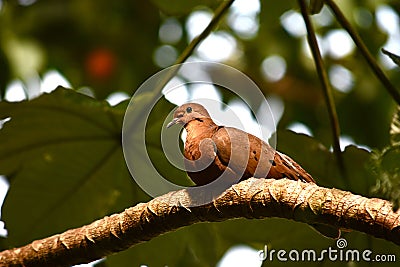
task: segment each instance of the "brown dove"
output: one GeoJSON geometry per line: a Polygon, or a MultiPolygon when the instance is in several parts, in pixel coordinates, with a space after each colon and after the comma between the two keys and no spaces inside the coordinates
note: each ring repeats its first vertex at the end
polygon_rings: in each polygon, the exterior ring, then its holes
{"type": "MultiPolygon", "coordinates": [[[[184,153],[186,159],[185,164],[188,175],[196,185],[205,185],[217,179],[227,170],[243,180],[251,177],[260,178],[272,178],[277,179],[286,178],[311,183],[316,183],[311,175],[304,170],[301,166],[288,156],[275,150],[268,144],[257,137],[239,129],[215,125],[208,112],[202,105],[195,103],[186,103],[175,110],[173,120],[166,126],[168,128],[176,124],[183,125],[187,132],[184,153]]],[[[333,238],[337,238],[341,235],[339,230],[330,226],[317,224],[313,226],[321,233],[326,236],[333,238]]]]}
{"type": "Polygon", "coordinates": [[[181,106],[175,111],[173,120],[166,127],[170,127],[175,124],[180,124],[184,126],[187,132],[184,155],[187,159],[192,161],[200,159],[201,155],[201,141],[205,139],[210,139],[209,146],[213,149],[208,149],[214,161],[209,164],[207,168],[203,169],[199,166],[200,171],[187,173],[196,185],[204,185],[218,178],[226,169],[231,160],[235,160],[240,161],[237,156],[232,155],[232,150],[237,151],[242,156],[247,156],[244,152],[248,151],[248,157],[242,160],[248,166],[235,166],[240,164],[231,163],[229,167],[235,172],[242,168],[241,181],[250,177],[263,178],[286,178],[308,182],[315,183],[314,179],[298,164],[288,156],[275,150],[265,142],[255,136],[238,129],[230,127],[219,126],[214,123],[206,109],[202,105],[194,103],[188,103],[181,106]],[[255,172],[257,167],[259,167],[259,171],[255,172]]]}

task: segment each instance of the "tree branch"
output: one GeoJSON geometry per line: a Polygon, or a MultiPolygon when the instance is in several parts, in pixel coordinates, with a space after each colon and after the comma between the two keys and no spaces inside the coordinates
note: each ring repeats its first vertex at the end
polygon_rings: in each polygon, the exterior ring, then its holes
{"type": "Polygon", "coordinates": [[[25,246],[0,252],[0,266],[67,266],[80,263],[86,263],[116,252],[121,251],[141,242],[147,241],[157,236],[185,226],[204,221],[213,222],[242,217],[252,219],[257,219],[269,217],[280,217],[307,223],[321,223],[343,228],[358,230],[374,236],[388,240],[400,245],[400,211],[393,212],[390,202],[375,198],[367,198],[344,191],[320,187],[314,184],[305,183],[286,179],[257,179],[251,178],[229,188],[211,203],[201,206],[189,208],[191,199],[191,190],[187,189],[169,193],[154,199],[147,203],[141,203],[118,214],[107,216],[88,225],[46,238],[41,240],[37,240],[25,246]]]}
{"type": "Polygon", "coordinates": [[[169,69],[169,70],[163,78],[160,83],[159,82],[153,91],[155,94],[154,98],[158,97],[157,96],[168,83],[178,72],[180,68],[180,64],[184,63],[193,53],[198,46],[206,39],[217,26],[234,1],[235,0],[226,0],[228,1],[223,1],[215,11],[213,16],[211,20],[205,29],[197,36],[191,41],[174,63],[174,67],[169,69]]]}

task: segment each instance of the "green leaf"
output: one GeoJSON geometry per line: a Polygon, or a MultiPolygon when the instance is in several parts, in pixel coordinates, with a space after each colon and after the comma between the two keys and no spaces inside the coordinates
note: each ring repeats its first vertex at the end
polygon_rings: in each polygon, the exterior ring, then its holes
{"type": "Polygon", "coordinates": [[[220,0],[172,0],[168,1],[158,0],[152,0],[153,3],[162,11],[168,15],[184,15],[190,13],[195,7],[200,6],[208,6],[212,8],[216,6],[218,6],[216,5],[222,1],[220,0]]]}
{"type": "MultiPolygon", "coordinates": [[[[175,106],[164,99],[161,94],[155,94],[149,91],[154,87],[144,86],[148,89],[134,95],[127,109],[124,120],[123,131],[123,137],[124,155],[131,173],[135,180],[145,192],[154,197],[167,193],[167,192],[180,189],[176,184],[185,186],[192,184],[187,177],[186,173],[178,169],[168,162],[160,142],[162,128],[166,126],[166,117],[175,106]]],[[[179,139],[179,133],[177,132],[172,136],[179,139]]],[[[171,128],[167,132],[173,132],[171,128]]]]}
{"type": "Polygon", "coordinates": [[[376,177],[371,170],[369,166],[370,161],[372,156],[372,153],[362,148],[357,147],[352,145],[346,147],[343,153],[343,159],[345,167],[346,175],[346,184],[347,188],[343,188],[357,194],[360,194],[367,197],[371,197],[371,189],[376,182],[376,177]]]}
{"type": "MultiPolygon", "coordinates": [[[[163,177],[176,184],[187,186],[193,185],[193,182],[188,177],[185,172],[171,165],[171,164],[166,157],[161,144],[161,138],[162,130],[169,132],[173,136],[180,139],[179,127],[166,129],[164,122],[169,122],[172,118],[167,118],[168,113],[176,106],[162,98],[161,98],[153,108],[150,114],[148,121],[151,122],[146,124],[146,142],[147,152],[154,166],[163,177]]],[[[183,141],[179,142],[181,149],[183,149],[183,141]]]]}
{"type": "Polygon", "coordinates": [[[106,262],[108,267],[117,266],[138,266],[142,265],[155,266],[214,266],[217,261],[222,255],[220,250],[215,249],[218,242],[218,232],[214,229],[213,224],[207,223],[202,223],[183,228],[171,233],[159,236],[145,243],[140,244],[126,251],[107,257],[106,262]]]}
{"type": "Polygon", "coordinates": [[[380,197],[385,198],[391,201],[394,206],[394,210],[397,210],[400,206],[400,169],[399,165],[400,159],[400,108],[398,105],[396,113],[393,116],[391,125],[390,130],[390,135],[391,145],[382,150],[382,152],[376,152],[371,162],[372,168],[377,176],[378,180],[372,191],[380,197]]]}
{"type": "Polygon", "coordinates": [[[392,146],[385,149],[380,153],[376,153],[373,161],[371,161],[374,169],[378,178],[375,186],[372,191],[374,193],[379,197],[384,198],[390,200],[393,204],[393,209],[396,210],[400,207],[400,169],[399,165],[400,159],[400,145],[395,145],[397,146],[392,146]]]}
{"type": "Polygon", "coordinates": [[[113,108],[105,102],[100,102],[71,90],[60,88],[50,94],[45,94],[34,100],[15,103],[0,102],[0,119],[11,118],[0,131],[0,173],[10,178],[10,188],[3,206],[3,219],[9,234],[8,239],[11,245],[21,245],[30,241],[88,223],[107,214],[118,211],[129,205],[147,198],[132,180],[126,168],[120,143],[121,127],[124,110],[121,106],[113,108]]]}
{"type": "Polygon", "coordinates": [[[382,50],[381,50],[383,54],[387,55],[396,65],[400,66],[400,58],[399,56],[388,51],[382,48],[382,50]]]}

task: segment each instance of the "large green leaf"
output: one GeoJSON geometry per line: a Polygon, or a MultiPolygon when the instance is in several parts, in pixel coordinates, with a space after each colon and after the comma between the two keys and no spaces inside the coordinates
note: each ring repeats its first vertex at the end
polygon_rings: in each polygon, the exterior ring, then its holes
{"type": "Polygon", "coordinates": [[[221,250],[215,248],[218,242],[218,231],[213,226],[213,224],[203,223],[180,229],[175,232],[165,234],[153,239],[148,242],[140,244],[126,251],[107,257],[107,266],[138,266],[142,264],[150,266],[215,266],[215,262],[222,256],[221,250]]]}
{"type": "MultiPolygon", "coordinates": [[[[131,173],[135,180],[146,193],[154,197],[164,194],[170,191],[181,189],[177,184],[186,186],[191,185],[187,177],[186,173],[172,166],[167,159],[161,146],[161,129],[166,126],[166,122],[173,118],[166,118],[167,114],[175,107],[164,99],[161,94],[152,92],[153,86],[145,86],[146,90],[142,90],[134,95],[127,109],[124,120],[123,131],[123,139],[124,153],[126,161],[131,173]]],[[[173,129],[166,130],[173,133],[172,138],[179,138],[179,132],[172,131],[173,129]]],[[[177,126],[174,130],[179,130],[177,126]]]]}
{"type": "Polygon", "coordinates": [[[0,119],[11,118],[0,131],[0,173],[10,178],[10,188],[3,207],[3,216],[9,235],[8,239],[11,245],[20,245],[34,239],[42,237],[90,222],[97,218],[122,209],[146,198],[130,177],[125,165],[120,143],[122,118],[125,110],[121,107],[111,107],[104,101],[100,102],[70,90],[59,88],[52,93],[43,95],[35,100],[16,103],[0,102],[0,119]]]}
{"type": "MultiPolygon", "coordinates": [[[[153,108],[148,119],[148,122],[146,126],[146,142],[147,152],[157,171],[159,173],[173,183],[185,186],[190,186],[194,184],[188,177],[184,171],[172,166],[166,157],[162,148],[161,139],[162,130],[169,131],[173,137],[181,139],[179,134],[180,128],[178,127],[166,129],[166,123],[173,119],[171,118],[173,117],[167,118],[168,112],[172,110],[175,106],[161,98],[153,108]]],[[[183,149],[183,144],[180,139],[179,144],[181,149],[183,149]]]]}
{"type": "MultiPolygon", "coordinates": [[[[119,211],[138,202],[150,199],[134,181],[127,170],[121,145],[121,136],[122,122],[128,102],[122,103],[115,107],[111,107],[104,101],[98,101],[69,89],[59,88],[50,94],[45,94],[35,100],[16,103],[0,102],[0,119],[11,118],[0,131],[0,173],[6,175],[11,185],[3,207],[3,218],[9,233],[8,241],[12,246],[24,244],[34,239],[43,237],[88,223],[102,216],[119,211]]],[[[151,93],[136,95],[133,102],[135,113],[130,113],[125,122],[132,130],[132,139],[137,140],[145,137],[149,156],[156,169],[166,178],[182,184],[187,183],[186,174],[169,164],[161,149],[160,134],[166,115],[174,106],[161,97],[146,120],[142,115],[153,100],[151,93]],[[147,125],[145,135],[138,130],[143,123],[147,125]]],[[[141,155],[133,158],[135,167],[142,169],[146,167],[141,155]]],[[[135,154],[137,142],[133,142],[133,154],[135,154]]],[[[150,180],[154,178],[149,174],[144,178],[150,180]]]]}

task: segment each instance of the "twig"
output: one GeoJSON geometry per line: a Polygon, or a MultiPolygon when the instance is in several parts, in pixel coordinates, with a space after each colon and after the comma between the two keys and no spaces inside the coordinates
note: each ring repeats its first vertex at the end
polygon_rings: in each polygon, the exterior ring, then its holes
{"type": "Polygon", "coordinates": [[[353,29],[351,25],[339,8],[334,2],[333,0],[325,0],[326,3],[335,15],[336,19],[341,25],[349,34],[358,48],[372,70],[373,72],[381,82],[395,101],[400,105],[400,93],[389,80],[386,76],[382,70],[378,65],[357,32],[353,29]]]}
{"type": "Polygon", "coordinates": [[[302,15],[306,25],[307,31],[307,36],[309,44],[313,57],[316,67],[317,72],[322,86],[324,98],[327,106],[332,131],[333,141],[333,150],[337,159],[338,165],[343,177],[345,177],[345,169],[342,156],[339,139],[340,135],[340,127],[331,88],[327,74],[325,70],[324,65],[317,41],[314,29],[312,24],[309,18],[307,7],[305,0],[298,0],[302,15]]]}
{"type": "MultiPolygon", "coordinates": [[[[229,0],[227,1],[223,1],[220,5],[215,11],[213,17],[210,22],[204,30],[198,36],[194,38],[177,59],[173,65],[178,65],[185,62],[186,60],[193,52],[201,42],[205,40],[212,31],[218,24],[225,13],[233,3],[236,0],[229,0]]],[[[155,95],[158,95],[167,84],[176,74],[179,70],[181,66],[177,66],[170,69],[170,70],[157,86],[154,90],[155,95]]]]}

